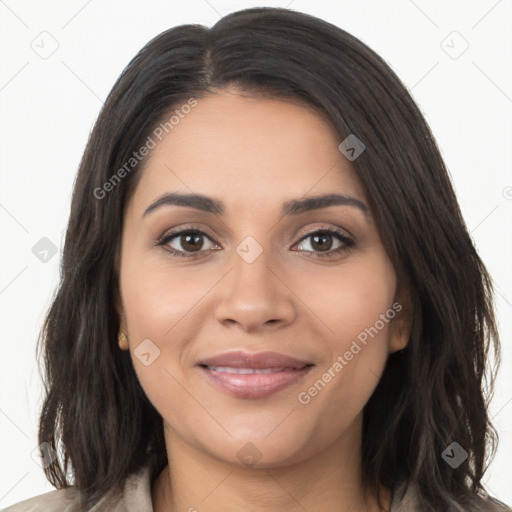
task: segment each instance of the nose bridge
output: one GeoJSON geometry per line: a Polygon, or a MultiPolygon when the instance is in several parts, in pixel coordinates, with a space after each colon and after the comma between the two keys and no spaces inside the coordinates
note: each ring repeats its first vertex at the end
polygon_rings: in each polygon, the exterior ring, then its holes
{"type": "Polygon", "coordinates": [[[236,288],[236,292],[242,296],[247,294],[255,299],[262,300],[268,300],[271,295],[275,285],[273,273],[270,268],[274,259],[270,251],[269,244],[262,240],[260,235],[261,243],[252,236],[247,236],[236,247],[233,257],[232,286],[236,288]]]}
{"type": "Polygon", "coordinates": [[[246,329],[252,329],[271,321],[289,322],[294,316],[293,306],[287,289],[276,276],[275,259],[264,241],[265,246],[252,236],[247,236],[236,247],[232,256],[231,270],[219,290],[220,294],[216,309],[216,316],[219,321],[231,320],[240,324],[246,329]]]}

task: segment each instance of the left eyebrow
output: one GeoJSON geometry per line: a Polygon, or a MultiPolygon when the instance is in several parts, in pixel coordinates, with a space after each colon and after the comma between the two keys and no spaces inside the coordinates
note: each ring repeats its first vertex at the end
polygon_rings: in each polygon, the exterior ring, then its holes
{"type": "MultiPolygon", "coordinates": [[[[297,215],[305,212],[329,207],[339,205],[351,206],[357,208],[368,216],[369,210],[366,204],[359,200],[351,196],[336,194],[328,194],[326,195],[314,196],[303,199],[290,200],[284,203],[282,209],[282,215],[297,215]]],[[[183,194],[175,192],[169,192],[160,196],[150,205],[146,209],[143,214],[143,218],[153,211],[165,205],[172,205],[190,207],[203,211],[216,214],[224,214],[225,210],[224,205],[220,200],[208,196],[197,194],[183,194]]]]}
{"type": "Polygon", "coordinates": [[[366,215],[368,215],[369,210],[366,204],[359,200],[351,196],[336,194],[330,194],[326,195],[314,196],[299,200],[292,200],[283,204],[282,215],[294,215],[302,213],[306,211],[315,210],[332,206],[341,205],[345,205],[355,207],[361,210],[366,215]]]}

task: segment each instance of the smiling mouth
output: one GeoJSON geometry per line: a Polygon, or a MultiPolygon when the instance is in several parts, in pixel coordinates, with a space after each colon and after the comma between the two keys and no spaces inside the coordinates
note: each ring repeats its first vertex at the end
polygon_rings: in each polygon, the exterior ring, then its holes
{"type": "Polygon", "coordinates": [[[296,383],[304,378],[314,365],[307,365],[300,369],[282,368],[260,369],[243,368],[221,367],[213,367],[202,365],[200,367],[210,383],[218,389],[232,396],[243,399],[262,399],[274,394],[296,383]]]}
{"type": "Polygon", "coordinates": [[[288,355],[270,351],[253,353],[242,350],[221,353],[199,361],[195,363],[210,385],[215,389],[234,397],[244,399],[260,399],[268,397],[296,383],[304,377],[315,365],[309,361],[297,359],[288,355]]]}

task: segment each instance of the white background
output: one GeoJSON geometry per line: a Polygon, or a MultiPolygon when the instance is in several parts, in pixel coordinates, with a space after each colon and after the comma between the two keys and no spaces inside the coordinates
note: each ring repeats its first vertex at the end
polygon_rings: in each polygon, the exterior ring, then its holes
{"type": "Polygon", "coordinates": [[[92,0],[52,2],[0,0],[0,34],[2,65],[0,70],[1,144],[0,224],[1,228],[0,277],[1,347],[0,370],[0,508],[51,489],[39,467],[30,455],[37,446],[36,425],[43,391],[34,353],[37,335],[58,280],[59,264],[73,181],[90,131],[101,106],[118,75],[133,56],[151,38],[170,27],[186,23],[214,24],[221,16],[238,9],[260,5],[286,7],[316,15],[352,33],[382,55],[410,89],[434,132],[450,171],[466,222],[483,260],[493,276],[497,291],[497,310],[503,346],[503,363],[490,413],[501,437],[498,453],[486,476],[489,492],[512,505],[512,485],[510,457],[512,451],[512,185],[511,164],[512,118],[512,4],[511,0],[451,1],[404,0],[390,1],[320,1],[282,0],[262,4],[250,1],[195,0],[189,1],[110,1],[92,0]],[[42,237],[48,237],[58,248],[57,254],[44,264],[32,252],[32,248],[42,237]],[[52,44],[59,46],[53,54],[44,60],[32,48],[37,45],[50,49],[52,44]],[[470,45],[467,50],[455,59],[465,44],[460,36],[470,45]]]}

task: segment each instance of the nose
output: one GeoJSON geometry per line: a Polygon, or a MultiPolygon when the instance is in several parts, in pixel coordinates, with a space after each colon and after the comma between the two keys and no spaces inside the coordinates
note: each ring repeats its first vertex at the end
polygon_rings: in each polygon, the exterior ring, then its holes
{"type": "Polygon", "coordinates": [[[244,258],[237,253],[233,254],[233,263],[231,269],[222,281],[216,286],[217,298],[215,316],[218,321],[227,326],[236,325],[245,332],[255,332],[271,328],[276,329],[293,322],[296,315],[293,299],[294,295],[277,265],[273,265],[267,251],[263,251],[253,262],[244,258]]]}

